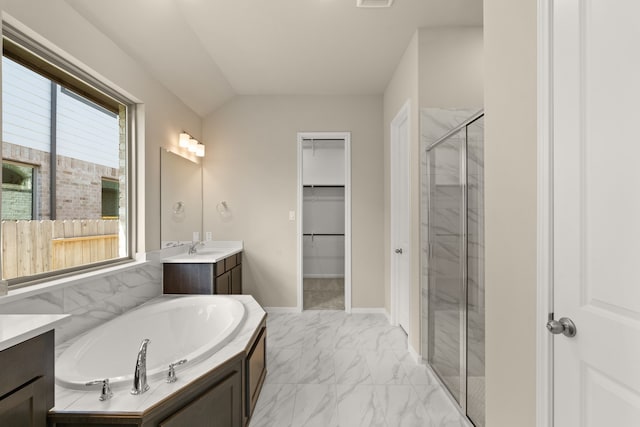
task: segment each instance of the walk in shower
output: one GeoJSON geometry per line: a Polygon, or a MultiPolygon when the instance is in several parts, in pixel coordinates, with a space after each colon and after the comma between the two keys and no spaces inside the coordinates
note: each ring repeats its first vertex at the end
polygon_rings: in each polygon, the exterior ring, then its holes
{"type": "Polygon", "coordinates": [[[429,139],[428,135],[434,128],[425,130],[424,122],[429,123],[429,116],[423,123],[423,212],[423,265],[422,290],[423,354],[430,366],[470,420],[477,426],[484,426],[484,354],[484,192],[483,149],[484,119],[482,111],[473,115],[440,138],[429,139]]]}

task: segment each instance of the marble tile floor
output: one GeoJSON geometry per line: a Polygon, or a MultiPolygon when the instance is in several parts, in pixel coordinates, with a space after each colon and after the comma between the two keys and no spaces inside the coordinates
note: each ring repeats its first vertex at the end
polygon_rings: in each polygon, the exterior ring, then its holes
{"type": "Polygon", "coordinates": [[[413,426],[430,427],[466,427],[471,425],[460,414],[425,367],[415,363],[407,351],[406,336],[400,328],[390,326],[385,316],[380,314],[346,314],[341,311],[322,310],[290,314],[270,313],[268,317],[267,354],[268,373],[249,427],[297,427],[308,426],[329,427],[333,426],[348,427],[366,426],[383,427],[413,426]]]}
{"type": "Polygon", "coordinates": [[[344,310],[344,278],[325,279],[311,278],[305,278],[303,281],[303,306],[305,310],[344,310]]]}

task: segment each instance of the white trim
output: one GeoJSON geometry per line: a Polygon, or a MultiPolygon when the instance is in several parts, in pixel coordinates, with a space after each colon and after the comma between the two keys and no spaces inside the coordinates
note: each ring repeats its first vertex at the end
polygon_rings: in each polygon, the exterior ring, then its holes
{"type": "Polygon", "coordinates": [[[408,349],[409,356],[413,359],[416,364],[420,365],[424,365],[425,363],[421,355],[418,351],[415,350],[411,344],[408,344],[408,349]]]}
{"type": "Polygon", "coordinates": [[[296,307],[263,307],[264,310],[268,313],[299,313],[302,311],[296,307]]]}
{"type": "MultiPolygon", "coordinates": [[[[390,295],[390,323],[393,325],[398,325],[398,289],[395,285],[396,265],[397,258],[394,253],[393,249],[395,246],[394,241],[395,231],[393,213],[393,207],[390,205],[390,245],[389,258],[390,266],[389,270],[390,295]]],[[[407,122],[408,142],[410,145],[411,137],[411,127],[410,100],[407,100],[400,109],[390,124],[390,158],[393,159],[394,141],[398,140],[397,136],[398,132],[399,124],[405,121],[407,122]]],[[[392,196],[394,179],[393,175],[394,171],[393,161],[391,160],[391,166],[390,180],[391,182],[390,193],[392,196]]],[[[410,245],[406,248],[407,253],[403,255],[408,256],[409,264],[409,272],[411,272],[411,248],[410,245]]],[[[411,336],[411,330],[406,330],[407,335],[411,336]]],[[[390,195],[390,203],[393,203],[393,197],[390,195]]],[[[408,189],[408,195],[410,200],[410,189],[408,189]]],[[[411,274],[408,278],[411,284],[411,274]]],[[[409,323],[411,323],[411,316],[409,316],[409,323]]],[[[410,166],[410,160],[406,163],[410,166]]],[[[410,329],[410,324],[406,327],[410,329]]],[[[407,154],[410,155],[410,149],[407,154]]]]}
{"type": "Polygon", "coordinates": [[[303,274],[303,278],[316,279],[337,279],[344,278],[344,274],[303,274]]]}
{"type": "Polygon", "coordinates": [[[553,87],[552,64],[552,10],[549,0],[537,0],[538,32],[537,73],[538,77],[537,102],[538,106],[537,141],[537,245],[538,249],[537,260],[537,308],[536,341],[537,352],[536,357],[537,376],[536,381],[536,426],[541,427],[553,427],[553,342],[546,328],[549,313],[553,312],[553,177],[553,141],[552,136],[553,116],[552,93],[553,87]]]}
{"type": "Polygon", "coordinates": [[[302,220],[303,196],[302,155],[302,144],[303,138],[324,139],[343,139],[345,148],[345,244],[345,268],[344,272],[345,302],[345,313],[352,313],[352,300],[351,296],[352,290],[351,276],[352,272],[352,258],[351,251],[352,245],[351,226],[351,132],[298,132],[297,137],[297,211],[298,215],[297,228],[297,306],[298,313],[303,310],[303,256],[302,252],[303,242],[302,220]]]}
{"type": "Polygon", "coordinates": [[[388,313],[384,307],[353,307],[351,311],[352,314],[382,314],[386,316],[388,319],[388,313]]]}

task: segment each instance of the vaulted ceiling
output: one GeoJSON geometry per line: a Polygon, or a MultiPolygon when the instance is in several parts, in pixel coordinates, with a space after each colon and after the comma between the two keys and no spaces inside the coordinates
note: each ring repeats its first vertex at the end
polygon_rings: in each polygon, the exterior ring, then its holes
{"type": "Polygon", "coordinates": [[[65,0],[79,13],[134,58],[182,101],[203,118],[236,94],[378,94],[382,93],[411,38],[417,28],[435,26],[482,25],[482,0],[395,0],[391,8],[357,9],[355,0],[65,0]]]}

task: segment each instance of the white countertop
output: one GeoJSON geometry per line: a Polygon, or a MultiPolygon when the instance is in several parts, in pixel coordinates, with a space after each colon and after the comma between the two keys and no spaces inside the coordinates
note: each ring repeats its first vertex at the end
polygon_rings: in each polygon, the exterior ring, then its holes
{"type": "Polygon", "coordinates": [[[67,314],[41,314],[37,315],[31,314],[12,314],[10,315],[0,315],[0,351],[1,351],[32,338],[54,328],[60,323],[68,319],[71,316],[67,314]]]}
{"type": "MultiPolygon", "coordinates": [[[[112,388],[113,398],[102,402],[98,400],[100,392],[100,387],[87,387],[87,391],[67,389],[55,384],[55,406],[51,411],[56,413],[77,412],[107,413],[109,412],[141,414],[159,402],[226,361],[244,351],[255,331],[262,321],[266,313],[251,295],[228,295],[238,300],[245,306],[246,316],[243,324],[234,338],[224,347],[203,361],[192,366],[188,364],[176,369],[178,381],[171,384],[166,383],[162,378],[149,382],[150,390],[138,396],[131,395],[129,391],[130,387],[122,388],[112,388]]],[[[76,339],[65,342],[55,348],[57,356],[76,339]]],[[[165,295],[155,298],[146,304],[152,304],[165,298],[177,297],[165,295]]]]}
{"type": "Polygon", "coordinates": [[[162,263],[215,263],[223,259],[240,252],[243,250],[243,241],[208,241],[196,247],[197,252],[193,254],[188,254],[188,246],[184,245],[185,251],[181,253],[160,259],[162,263]]]}

